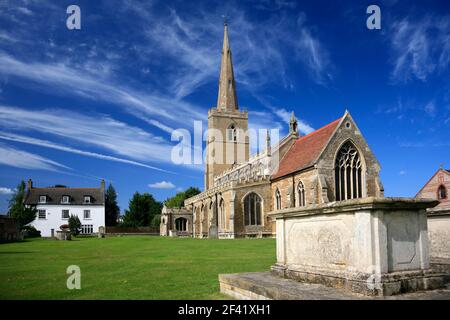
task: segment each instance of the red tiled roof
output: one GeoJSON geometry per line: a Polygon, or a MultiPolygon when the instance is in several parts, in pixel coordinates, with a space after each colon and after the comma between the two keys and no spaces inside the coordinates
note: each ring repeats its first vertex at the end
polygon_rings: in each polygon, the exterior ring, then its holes
{"type": "Polygon", "coordinates": [[[290,148],[280,162],[279,169],[271,178],[274,179],[290,174],[308,167],[314,164],[315,161],[335,130],[341,119],[341,117],[325,126],[305,136],[299,138],[290,148]]]}

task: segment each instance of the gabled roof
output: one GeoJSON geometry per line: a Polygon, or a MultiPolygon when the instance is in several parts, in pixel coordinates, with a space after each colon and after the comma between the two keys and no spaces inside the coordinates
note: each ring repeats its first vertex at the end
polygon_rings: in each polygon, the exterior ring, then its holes
{"type": "Polygon", "coordinates": [[[433,179],[438,173],[442,171],[443,172],[449,175],[450,175],[450,170],[448,169],[439,168],[431,177],[423,186],[417,193],[416,196],[415,194],[416,199],[423,190],[433,179]]]}
{"type": "Polygon", "coordinates": [[[28,192],[25,200],[25,204],[31,204],[35,205],[39,204],[39,196],[47,196],[46,204],[61,204],[63,196],[70,196],[70,205],[86,205],[84,202],[84,196],[91,196],[91,205],[104,205],[105,202],[103,190],[100,188],[31,188],[28,192]]]}
{"type": "Polygon", "coordinates": [[[278,171],[271,177],[273,179],[279,178],[304,169],[313,165],[330,139],[342,119],[342,117],[325,126],[316,130],[309,134],[299,138],[291,147],[287,152],[285,156],[281,159],[278,171]]]}

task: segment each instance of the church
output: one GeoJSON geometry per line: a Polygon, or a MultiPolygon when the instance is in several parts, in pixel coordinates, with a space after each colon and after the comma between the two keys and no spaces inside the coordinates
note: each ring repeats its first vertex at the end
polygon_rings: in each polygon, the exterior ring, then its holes
{"type": "Polygon", "coordinates": [[[356,123],[348,111],[334,121],[304,136],[299,133],[294,112],[290,121],[288,134],[272,145],[267,133],[265,150],[251,157],[248,127],[249,112],[239,109],[227,23],[225,26],[221,62],[217,105],[208,111],[208,128],[206,144],[205,187],[203,192],[185,201],[185,210],[192,213],[192,226],[187,226],[194,237],[223,238],[254,237],[274,236],[276,232],[275,223],[268,217],[268,213],[275,210],[374,196],[382,198],[384,191],[379,175],[380,165],[363,136],[356,123]]]}

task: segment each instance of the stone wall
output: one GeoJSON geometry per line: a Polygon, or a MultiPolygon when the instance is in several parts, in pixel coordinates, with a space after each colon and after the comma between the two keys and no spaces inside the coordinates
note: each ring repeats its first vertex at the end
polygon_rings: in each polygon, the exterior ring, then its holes
{"type": "Polygon", "coordinates": [[[449,212],[438,214],[428,216],[428,234],[429,238],[430,258],[437,258],[450,259],[450,210],[449,212]]]}
{"type": "Polygon", "coordinates": [[[289,208],[295,206],[299,206],[298,197],[297,187],[300,181],[303,183],[305,191],[305,200],[306,204],[317,204],[321,202],[318,196],[317,187],[317,171],[313,168],[308,169],[272,182],[271,189],[271,195],[275,210],[276,203],[275,194],[277,188],[281,194],[281,209],[289,208]],[[292,192],[295,194],[292,197],[292,192]]]}
{"type": "Polygon", "coordinates": [[[402,291],[425,289],[438,286],[442,283],[442,276],[433,274],[429,269],[429,261],[426,208],[436,205],[435,201],[400,198],[370,198],[357,199],[276,211],[268,215],[276,219],[277,239],[277,263],[271,268],[275,274],[301,281],[317,282],[336,287],[343,287],[352,291],[372,295],[391,295],[402,291]]]}
{"type": "Polygon", "coordinates": [[[418,193],[416,196],[416,198],[438,199],[438,188],[443,185],[447,191],[447,197],[444,199],[439,199],[439,204],[435,207],[429,210],[431,212],[441,210],[450,210],[450,194],[449,196],[450,188],[450,174],[447,170],[439,169],[435,174],[425,185],[418,193]]]}
{"type": "Polygon", "coordinates": [[[375,156],[370,149],[361,132],[348,112],[323,152],[317,165],[318,170],[318,174],[325,178],[326,184],[326,190],[329,201],[335,201],[335,176],[334,171],[336,155],[342,145],[347,141],[351,141],[357,149],[363,161],[363,167],[364,171],[363,178],[364,184],[363,193],[363,197],[379,197],[384,195],[384,190],[379,176],[379,172],[381,168],[375,156]]]}

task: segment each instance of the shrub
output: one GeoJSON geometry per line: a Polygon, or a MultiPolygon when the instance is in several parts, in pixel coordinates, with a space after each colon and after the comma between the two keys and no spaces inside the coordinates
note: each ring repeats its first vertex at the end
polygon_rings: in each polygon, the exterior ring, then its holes
{"type": "Polygon", "coordinates": [[[70,233],[74,236],[76,236],[80,234],[82,225],[77,215],[71,215],[69,218],[69,225],[70,233]]]}
{"type": "Polygon", "coordinates": [[[131,228],[129,227],[133,228],[138,227],[138,223],[135,221],[124,221],[120,223],[117,226],[121,228],[131,228]]]}
{"type": "Polygon", "coordinates": [[[22,229],[23,234],[24,238],[32,238],[41,237],[41,232],[34,227],[32,226],[24,226],[22,229]]]}

